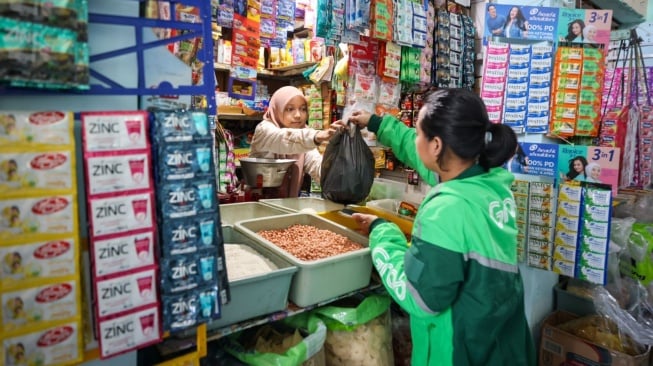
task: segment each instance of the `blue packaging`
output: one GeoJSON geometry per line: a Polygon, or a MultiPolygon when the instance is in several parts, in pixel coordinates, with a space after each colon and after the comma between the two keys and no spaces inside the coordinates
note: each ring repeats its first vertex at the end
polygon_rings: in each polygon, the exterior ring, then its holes
{"type": "Polygon", "coordinates": [[[206,144],[166,144],[158,147],[157,162],[158,160],[157,181],[162,183],[183,180],[187,180],[201,178],[209,178],[215,176],[211,144],[206,144]]]}
{"type": "Polygon", "coordinates": [[[179,183],[168,183],[161,186],[157,187],[157,194],[158,206],[160,213],[160,219],[180,218],[216,212],[217,208],[215,184],[215,180],[209,179],[192,181],[183,181],[179,183]]]}
{"type": "Polygon", "coordinates": [[[220,317],[220,302],[218,299],[218,288],[214,286],[200,289],[191,290],[177,295],[166,295],[162,296],[163,310],[163,326],[165,331],[173,332],[196,326],[201,323],[203,323],[220,317]]]}
{"type": "Polygon", "coordinates": [[[162,254],[165,257],[175,255],[193,253],[205,248],[215,247],[218,241],[217,230],[218,218],[214,215],[199,215],[186,218],[165,220],[161,226],[162,254]]]}
{"type": "Polygon", "coordinates": [[[203,112],[182,110],[159,110],[154,112],[154,128],[152,128],[153,141],[159,144],[175,142],[208,141],[212,141],[212,136],[209,129],[209,123],[207,115],[203,112]]]}
{"type": "Polygon", "coordinates": [[[211,250],[207,250],[187,255],[179,255],[161,259],[161,280],[162,292],[165,294],[173,294],[217,283],[217,272],[216,259],[211,250]]]}

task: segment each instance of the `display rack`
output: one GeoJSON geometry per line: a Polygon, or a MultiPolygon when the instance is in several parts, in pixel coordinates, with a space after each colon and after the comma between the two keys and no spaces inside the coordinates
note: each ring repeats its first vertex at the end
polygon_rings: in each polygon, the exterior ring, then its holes
{"type": "MultiPolygon", "coordinates": [[[[215,115],[217,111],[215,93],[215,81],[213,67],[213,51],[212,42],[205,42],[211,39],[211,2],[200,0],[170,0],[171,6],[171,19],[176,19],[176,4],[196,7],[199,11],[202,23],[193,23],[171,20],[149,19],[136,17],[113,15],[89,12],[89,24],[103,24],[129,27],[133,28],[135,44],[131,46],[91,55],[89,59],[90,75],[96,80],[91,82],[89,90],[81,91],[67,91],[72,95],[130,95],[134,96],[155,95],[205,95],[207,99],[207,111],[209,115],[215,115]],[[154,87],[145,85],[145,51],[157,47],[164,47],[169,44],[193,38],[202,38],[204,46],[199,50],[197,57],[203,63],[202,70],[202,83],[198,85],[182,85],[174,86],[170,83],[164,82],[154,87]],[[137,76],[137,86],[133,87],[126,86],[114,80],[94,67],[94,63],[132,54],[136,54],[137,76]],[[161,28],[183,30],[184,34],[165,39],[148,42],[144,41],[143,33],[148,28],[161,28]]],[[[46,90],[6,87],[0,87],[0,94],[8,95],[53,94],[60,95],[67,92],[63,90],[46,90]]],[[[130,0],[141,2],[143,0],[130,0]]]]}

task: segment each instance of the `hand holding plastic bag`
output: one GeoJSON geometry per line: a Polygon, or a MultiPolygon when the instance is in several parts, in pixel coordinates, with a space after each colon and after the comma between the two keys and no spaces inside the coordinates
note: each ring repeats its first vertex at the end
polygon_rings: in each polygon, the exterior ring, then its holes
{"type": "Polygon", "coordinates": [[[361,135],[360,128],[352,126],[349,131],[340,131],[332,137],[324,153],[321,170],[321,185],[323,197],[337,203],[348,204],[359,203],[367,197],[374,181],[375,167],[375,162],[373,154],[361,135]]]}

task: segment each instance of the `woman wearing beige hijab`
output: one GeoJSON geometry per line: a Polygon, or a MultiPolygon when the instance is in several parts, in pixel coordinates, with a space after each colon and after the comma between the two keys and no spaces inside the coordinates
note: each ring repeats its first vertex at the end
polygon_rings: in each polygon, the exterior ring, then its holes
{"type": "Polygon", "coordinates": [[[307,173],[319,183],[322,157],[316,147],[327,140],[343,125],[339,121],[330,125],[329,129],[323,130],[317,130],[307,127],[308,113],[308,107],[306,98],[300,90],[291,86],[286,86],[277,90],[270,99],[269,106],[263,120],[257,126],[252,139],[251,148],[249,156],[256,158],[295,159],[296,163],[289,169],[280,191],[280,196],[291,197],[298,197],[304,175],[307,173]]]}

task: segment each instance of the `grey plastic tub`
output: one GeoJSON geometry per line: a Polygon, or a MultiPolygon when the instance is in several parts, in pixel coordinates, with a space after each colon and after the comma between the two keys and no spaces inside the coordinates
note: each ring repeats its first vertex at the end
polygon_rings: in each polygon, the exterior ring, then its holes
{"type": "Polygon", "coordinates": [[[239,221],[287,214],[293,212],[292,210],[286,209],[279,207],[275,207],[259,202],[245,202],[241,203],[219,204],[220,213],[220,217],[222,225],[233,225],[239,221]]]}
{"type": "Polygon", "coordinates": [[[273,262],[279,269],[260,275],[239,279],[229,283],[232,300],[221,308],[222,317],[207,324],[207,329],[217,329],[245,320],[287,309],[288,295],[292,277],[297,272],[297,268],[284,257],[237,231],[231,226],[223,226],[222,229],[225,243],[234,244],[244,244],[248,245],[273,262]]]}
{"type": "Polygon", "coordinates": [[[294,198],[266,199],[259,200],[259,202],[282,209],[290,210],[294,212],[303,212],[310,211],[307,213],[316,213],[340,210],[344,208],[344,205],[320,198],[310,197],[298,197],[294,198]]]}
{"type": "Polygon", "coordinates": [[[293,278],[290,290],[289,299],[295,304],[301,307],[309,306],[347,293],[368,286],[370,281],[372,266],[370,251],[368,247],[368,239],[360,234],[345,227],[312,214],[302,213],[295,213],[273,217],[243,221],[236,224],[236,229],[240,231],[281,255],[298,268],[298,271],[293,278]],[[295,224],[308,225],[322,229],[326,229],[346,237],[362,245],[366,248],[313,261],[305,261],[299,259],[257,234],[261,230],[268,230],[285,229],[295,224]]]}

